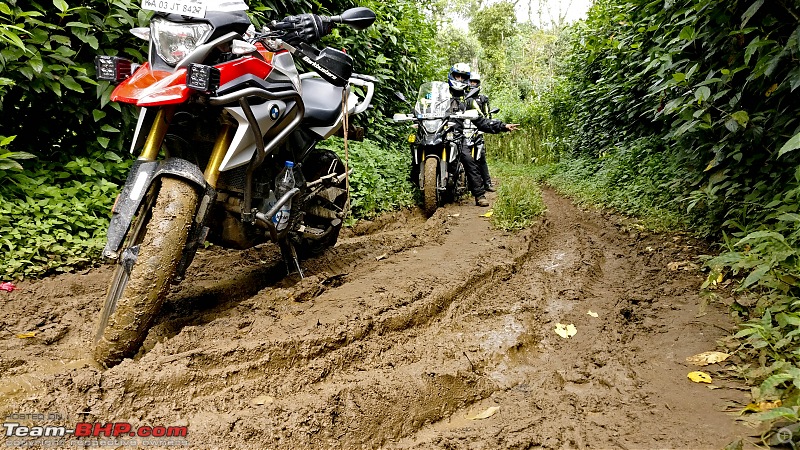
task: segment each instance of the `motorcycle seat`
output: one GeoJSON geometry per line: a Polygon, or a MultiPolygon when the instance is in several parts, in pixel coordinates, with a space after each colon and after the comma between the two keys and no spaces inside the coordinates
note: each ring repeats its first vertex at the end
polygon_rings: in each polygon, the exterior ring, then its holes
{"type": "Polygon", "coordinates": [[[302,97],[305,108],[304,123],[314,126],[330,126],[334,124],[341,113],[342,107],[342,94],[343,88],[335,86],[320,78],[305,78],[301,80],[302,88],[302,97]]]}

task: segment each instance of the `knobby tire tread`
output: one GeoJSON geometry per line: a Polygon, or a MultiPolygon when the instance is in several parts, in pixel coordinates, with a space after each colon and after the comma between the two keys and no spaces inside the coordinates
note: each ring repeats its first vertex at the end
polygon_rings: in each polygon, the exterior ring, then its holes
{"type": "MultiPolygon", "coordinates": [[[[106,367],[111,367],[127,357],[133,356],[144,341],[149,329],[165,298],[188,236],[195,214],[199,196],[193,187],[184,181],[165,177],[161,181],[161,186],[148,222],[145,226],[145,233],[136,262],[118,299],[114,300],[110,292],[100,317],[108,316],[107,323],[99,322],[93,355],[95,360],[106,367]]],[[[118,264],[110,290],[122,268],[118,264]]]]}

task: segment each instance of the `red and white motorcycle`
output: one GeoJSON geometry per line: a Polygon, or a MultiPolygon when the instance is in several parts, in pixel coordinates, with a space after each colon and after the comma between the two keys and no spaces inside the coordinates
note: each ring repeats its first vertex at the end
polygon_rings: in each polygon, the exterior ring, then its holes
{"type": "Polygon", "coordinates": [[[374,93],[373,77],[352,73],[353,60],[347,53],[331,48],[316,49],[312,44],[341,23],[362,30],[373,23],[376,15],[368,8],[353,8],[338,16],[300,15],[273,22],[261,32],[255,32],[243,8],[227,10],[207,6],[200,0],[143,1],[142,8],[156,10],[149,27],[132,30],[135,35],[149,40],[149,60],[139,66],[123,58],[103,56],[96,58],[97,78],[117,83],[110,100],[141,107],[130,151],[139,152],[114,207],[103,255],[117,264],[95,334],[94,359],[108,367],[137,352],[163,302],[170,283],[181,281],[198,248],[206,241],[229,248],[247,248],[269,241],[279,244],[288,268],[302,273],[298,259],[335,245],[350,202],[346,186],[347,168],[334,152],[316,148],[317,143],[339,131],[349,116],[365,111],[374,93]],[[294,60],[298,58],[312,70],[300,75],[294,60]],[[360,86],[363,96],[356,95],[354,86],[360,86]]]}

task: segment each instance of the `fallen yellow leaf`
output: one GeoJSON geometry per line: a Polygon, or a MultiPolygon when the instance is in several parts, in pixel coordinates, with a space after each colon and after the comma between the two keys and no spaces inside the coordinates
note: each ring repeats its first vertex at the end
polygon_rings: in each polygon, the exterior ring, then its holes
{"type": "Polygon", "coordinates": [[[595,318],[599,317],[599,314],[590,310],[586,313],[589,315],[595,318]]]}
{"type": "Polygon", "coordinates": [[[782,401],[779,399],[774,401],[764,401],[756,403],[750,403],[741,410],[739,414],[754,413],[758,413],[766,411],[782,406],[782,401]]]}
{"type": "Polygon", "coordinates": [[[493,406],[473,416],[466,416],[466,419],[470,420],[474,420],[485,419],[495,414],[500,408],[496,406],[493,406]]]}
{"type": "Polygon", "coordinates": [[[692,364],[700,366],[705,366],[707,365],[725,361],[730,355],[726,353],[715,351],[709,351],[694,355],[686,358],[686,361],[692,364]]]}
{"type": "Polygon", "coordinates": [[[17,335],[17,337],[23,339],[28,338],[34,338],[37,332],[36,331],[32,331],[30,332],[22,333],[17,335]]]}
{"type": "Polygon", "coordinates": [[[493,210],[490,210],[485,213],[486,214],[481,214],[480,217],[484,217],[488,218],[492,216],[493,214],[493,210]]]}
{"type": "Polygon", "coordinates": [[[712,379],[710,375],[704,372],[694,371],[696,372],[691,372],[686,376],[692,381],[698,383],[712,383],[712,379]]]}
{"type": "Polygon", "coordinates": [[[563,338],[569,338],[573,336],[578,332],[574,324],[565,325],[558,322],[555,327],[555,332],[563,338]]]}

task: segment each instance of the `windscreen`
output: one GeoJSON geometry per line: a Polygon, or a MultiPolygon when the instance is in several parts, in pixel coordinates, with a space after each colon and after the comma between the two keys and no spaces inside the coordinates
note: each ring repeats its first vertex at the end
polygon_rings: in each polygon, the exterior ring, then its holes
{"type": "Polygon", "coordinates": [[[451,99],[448,83],[437,81],[423,83],[420,87],[419,92],[415,106],[415,115],[419,118],[442,118],[448,116],[451,99]]]}

